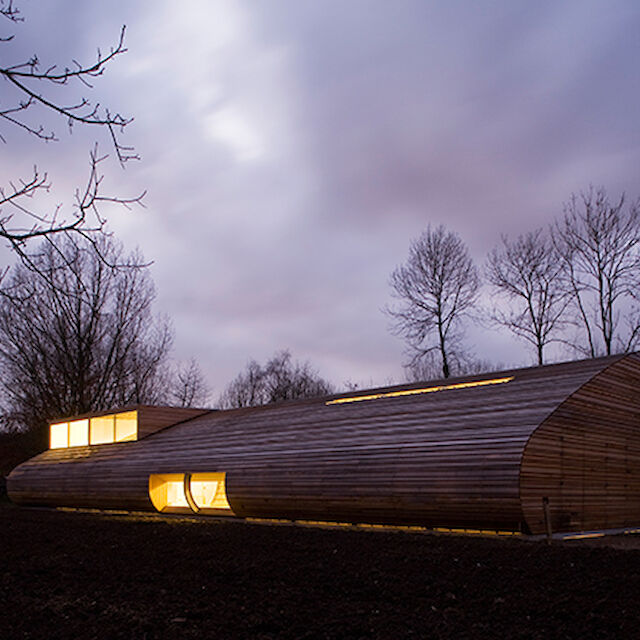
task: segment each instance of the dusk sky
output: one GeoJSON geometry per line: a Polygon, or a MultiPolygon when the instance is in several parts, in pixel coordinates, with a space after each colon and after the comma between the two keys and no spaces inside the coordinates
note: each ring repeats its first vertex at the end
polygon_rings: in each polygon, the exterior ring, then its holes
{"type": "MultiPolygon", "coordinates": [[[[637,0],[553,2],[301,1],[76,2],[69,0],[25,0],[18,3],[26,21],[13,26],[5,19],[2,33],[15,33],[15,42],[3,45],[4,65],[33,56],[65,67],[74,59],[87,63],[116,43],[121,26],[126,23],[128,52],[113,62],[93,90],[112,110],[136,117],[123,137],[142,157],[122,170],[115,161],[105,165],[104,192],[129,196],[146,189],[145,208],[129,212],[107,209],[111,228],[130,250],[138,246],[150,261],[158,295],[156,309],[174,319],[176,356],[197,358],[216,397],[251,357],[263,362],[278,349],[289,348],[296,359],[309,360],[324,377],[339,385],[349,380],[368,386],[403,380],[404,341],[390,333],[383,307],[390,302],[389,275],[407,256],[410,241],[431,225],[443,224],[461,235],[480,266],[502,233],[512,235],[551,223],[572,193],[601,184],[613,195],[640,196],[640,4],[637,0]]],[[[0,147],[2,183],[28,175],[33,163],[50,174],[55,202],[66,201],[85,178],[88,152],[96,139],[105,152],[112,151],[103,132],[77,128],[70,138],[63,123],[56,123],[61,142],[45,144],[2,126],[7,142],[0,147]]],[[[477,357],[517,365],[533,364],[533,352],[504,333],[474,327],[467,340],[477,357]]]]}

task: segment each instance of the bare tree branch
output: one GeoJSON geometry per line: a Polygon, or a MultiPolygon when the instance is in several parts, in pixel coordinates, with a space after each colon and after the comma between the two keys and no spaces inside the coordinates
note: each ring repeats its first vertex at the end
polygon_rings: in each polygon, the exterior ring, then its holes
{"type": "Polygon", "coordinates": [[[191,358],[186,364],[178,367],[174,374],[175,381],[172,387],[171,394],[172,404],[182,407],[205,407],[209,401],[210,391],[199,366],[195,359],[191,358]]]}
{"type": "Polygon", "coordinates": [[[22,22],[23,18],[20,16],[20,12],[18,8],[13,5],[13,0],[0,0],[0,14],[7,18],[13,22],[22,22]]]}
{"type": "Polygon", "coordinates": [[[61,217],[61,206],[57,206],[51,214],[42,214],[26,204],[27,199],[32,199],[40,192],[49,192],[51,186],[47,178],[47,174],[40,174],[34,166],[32,177],[26,181],[21,181],[17,186],[10,182],[9,189],[0,187],[0,237],[21,246],[29,239],[74,231],[81,231],[86,234],[103,230],[106,221],[99,212],[99,204],[106,202],[114,203],[129,208],[135,204],[141,205],[146,192],[131,198],[103,195],[100,190],[104,178],[99,169],[106,156],[99,156],[97,146],[90,153],[89,174],[84,188],[76,190],[75,203],[66,217],[61,217]],[[23,215],[18,222],[15,218],[15,213],[23,215]],[[32,220],[28,226],[24,226],[24,220],[32,220]]]}
{"type": "MultiPolygon", "coordinates": [[[[122,27],[117,44],[104,56],[99,49],[94,63],[83,65],[75,60],[61,69],[55,64],[42,64],[37,56],[0,67],[0,75],[5,81],[0,104],[0,122],[23,131],[43,141],[58,141],[56,131],[47,129],[44,122],[48,113],[57,116],[71,129],[76,123],[105,130],[121,165],[138,157],[132,148],[124,145],[119,137],[132,120],[100,104],[98,100],[74,94],[76,89],[92,89],[94,80],[102,75],[112,61],[127,51],[124,44],[126,28],[122,27]]],[[[74,233],[84,237],[97,248],[96,238],[105,232],[105,219],[100,212],[100,206],[106,203],[114,203],[127,207],[140,203],[145,193],[131,198],[124,198],[103,193],[103,176],[101,166],[108,156],[99,154],[97,143],[90,153],[89,172],[85,185],[76,190],[73,203],[67,206],[59,204],[52,207],[43,196],[51,192],[51,185],[46,172],[41,172],[35,165],[31,176],[0,185],[0,235],[24,263],[34,271],[36,262],[30,258],[29,241],[74,233]]],[[[15,25],[23,20],[13,0],[0,0],[0,12],[15,25]]],[[[2,130],[0,130],[0,140],[5,141],[2,130]]]]}
{"type": "MultiPolygon", "coordinates": [[[[146,192],[132,198],[104,195],[101,190],[104,177],[100,170],[100,166],[107,156],[100,156],[96,147],[90,152],[89,173],[85,186],[76,190],[74,205],[64,212],[62,205],[57,205],[50,214],[41,214],[37,207],[33,205],[40,193],[49,193],[50,185],[46,174],[40,174],[35,166],[31,178],[27,181],[21,181],[18,185],[10,184],[9,189],[0,188],[0,238],[4,238],[25,266],[34,273],[39,273],[38,253],[34,254],[28,246],[28,241],[39,238],[52,243],[53,251],[59,251],[58,246],[53,240],[56,236],[67,236],[73,233],[83,237],[100,254],[100,236],[105,235],[105,227],[106,221],[100,212],[99,207],[106,202],[119,205],[129,209],[134,205],[143,206],[142,200],[146,192]]],[[[106,262],[111,258],[99,255],[100,259],[106,262]]],[[[111,263],[112,267],[119,266],[111,263]]]]}
{"type": "Polygon", "coordinates": [[[40,62],[36,55],[24,62],[0,68],[0,74],[15,90],[15,97],[12,104],[0,108],[0,117],[10,124],[18,126],[30,134],[45,141],[54,141],[59,139],[53,130],[47,131],[42,123],[34,123],[26,118],[37,105],[63,118],[70,128],[76,123],[107,128],[117,156],[121,164],[139,157],[132,148],[122,144],[117,136],[134,120],[118,113],[112,114],[108,108],[83,97],[73,104],[64,104],[45,94],[48,88],[69,83],[77,79],[85,88],[93,88],[90,79],[101,76],[107,66],[113,59],[127,51],[124,45],[126,27],[122,26],[117,46],[111,48],[110,53],[103,57],[99,49],[94,64],[84,66],[74,60],[74,68],[66,67],[59,71],[57,65],[48,66],[43,72],[39,72],[40,62]]]}

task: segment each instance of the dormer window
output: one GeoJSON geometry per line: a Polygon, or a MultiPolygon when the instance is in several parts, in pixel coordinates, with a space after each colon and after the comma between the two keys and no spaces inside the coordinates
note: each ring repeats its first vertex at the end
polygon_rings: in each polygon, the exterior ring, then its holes
{"type": "Polygon", "coordinates": [[[62,422],[50,424],[50,449],[56,449],[80,446],[106,444],[110,443],[137,440],[138,434],[138,411],[130,411],[62,422]]]}

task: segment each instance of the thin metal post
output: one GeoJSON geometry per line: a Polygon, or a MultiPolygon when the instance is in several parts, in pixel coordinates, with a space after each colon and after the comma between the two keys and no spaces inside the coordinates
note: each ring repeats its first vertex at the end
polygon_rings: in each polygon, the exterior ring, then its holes
{"type": "Polygon", "coordinates": [[[549,504],[549,500],[546,496],[542,498],[545,525],[547,536],[547,544],[551,545],[552,539],[552,530],[550,512],[549,504]]]}

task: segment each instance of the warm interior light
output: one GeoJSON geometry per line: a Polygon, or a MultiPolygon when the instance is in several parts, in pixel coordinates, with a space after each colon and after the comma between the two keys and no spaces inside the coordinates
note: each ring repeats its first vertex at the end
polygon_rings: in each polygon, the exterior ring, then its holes
{"type": "Polygon", "coordinates": [[[85,446],[89,444],[89,419],[82,419],[69,422],[69,446],[85,446]]]}
{"type": "Polygon", "coordinates": [[[584,539],[591,538],[604,537],[606,533],[602,532],[590,532],[588,533],[581,533],[570,535],[566,535],[561,538],[564,540],[584,539]]]}
{"type": "Polygon", "coordinates": [[[50,449],[65,448],[69,446],[68,433],[68,423],[50,424],[50,449]]]}
{"type": "Polygon", "coordinates": [[[134,410],[122,413],[98,416],[90,418],[74,420],[67,422],[50,424],[50,448],[63,448],[71,446],[78,446],[95,445],[136,440],[138,429],[138,412],[134,410]]]}
{"type": "Polygon", "coordinates": [[[130,411],[128,412],[119,413],[115,415],[115,438],[116,442],[137,440],[137,411],[130,411]]]}
{"type": "Polygon", "coordinates": [[[225,477],[225,473],[198,473],[192,475],[190,481],[190,491],[194,502],[198,509],[203,510],[231,510],[226,496],[225,477]]]}
{"type": "Polygon", "coordinates": [[[160,512],[176,510],[181,511],[190,510],[184,490],[184,474],[155,474],[150,476],[149,481],[149,490],[150,498],[154,507],[160,512]]]}
{"type": "Polygon", "coordinates": [[[326,405],[341,404],[372,400],[377,399],[398,397],[416,395],[437,392],[441,391],[477,387],[507,383],[514,379],[514,376],[470,382],[466,382],[415,389],[408,389],[390,392],[335,399],[325,403],[326,405]]]}
{"type": "Polygon", "coordinates": [[[187,511],[201,512],[205,514],[228,515],[234,515],[226,498],[225,481],[225,473],[219,472],[217,473],[177,474],[154,474],[149,477],[149,493],[152,504],[159,512],[172,512],[183,513],[187,511]]]}
{"type": "Polygon", "coordinates": [[[114,415],[108,415],[106,416],[102,416],[92,417],[90,420],[90,445],[110,443],[114,442],[114,415]]]}
{"type": "Polygon", "coordinates": [[[180,480],[175,481],[170,481],[166,483],[167,499],[167,506],[172,507],[189,507],[184,491],[184,483],[180,480]]]}
{"type": "Polygon", "coordinates": [[[197,506],[201,508],[212,507],[219,484],[217,481],[201,481],[193,482],[192,480],[191,487],[192,495],[197,506]]]}

